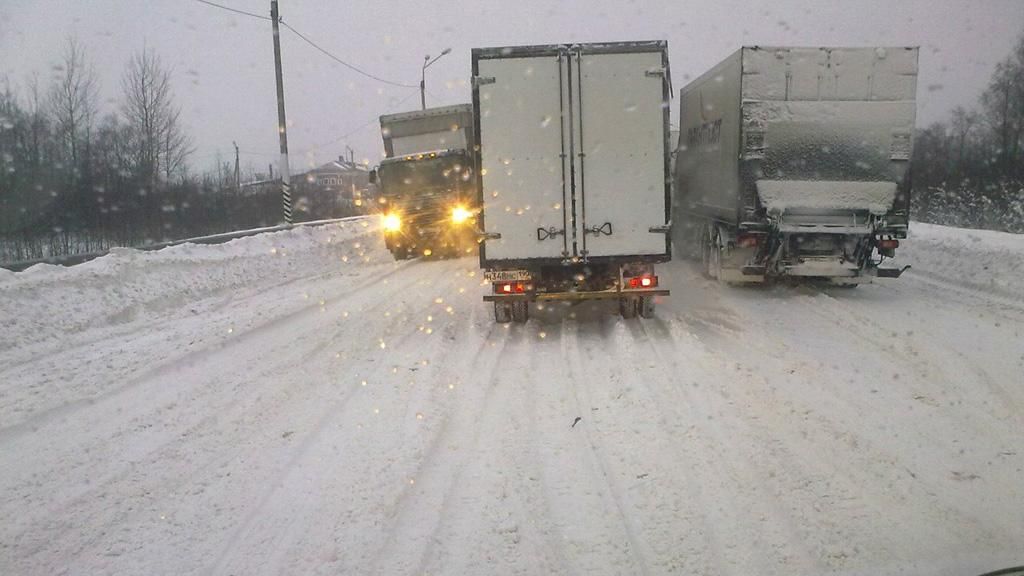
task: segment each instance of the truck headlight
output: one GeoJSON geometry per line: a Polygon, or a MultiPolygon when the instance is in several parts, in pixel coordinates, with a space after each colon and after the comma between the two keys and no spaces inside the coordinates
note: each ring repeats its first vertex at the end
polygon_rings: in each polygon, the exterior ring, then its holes
{"type": "Polygon", "coordinates": [[[401,218],[396,214],[390,213],[383,216],[382,223],[385,231],[390,232],[398,232],[401,228],[401,218]]]}
{"type": "Polygon", "coordinates": [[[457,224],[461,224],[467,220],[472,216],[472,213],[463,206],[457,206],[452,209],[451,216],[452,221],[457,224]]]}

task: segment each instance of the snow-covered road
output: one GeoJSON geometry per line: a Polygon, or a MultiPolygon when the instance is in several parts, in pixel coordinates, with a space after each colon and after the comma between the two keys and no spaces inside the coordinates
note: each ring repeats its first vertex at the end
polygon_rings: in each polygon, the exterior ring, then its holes
{"type": "Polygon", "coordinates": [[[494,325],[475,259],[392,262],[369,221],[261,235],[217,246],[181,246],[152,253],[125,251],[67,270],[44,266],[0,276],[0,574],[972,574],[1024,562],[1024,238],[916,224],[902,254],[916,268],[902,278],[849,290],[802,287],[734,288],[713,285],[683,261],[660,269],[671,291],[653,320],[622,320],[608,303],[535,310],[527,325],[494,325]]]}

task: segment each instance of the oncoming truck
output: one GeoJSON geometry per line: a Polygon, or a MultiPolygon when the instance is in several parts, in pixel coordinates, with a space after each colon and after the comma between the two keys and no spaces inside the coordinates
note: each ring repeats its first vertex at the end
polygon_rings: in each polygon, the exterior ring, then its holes
{"type": "Polygon", "coordinates": [[[912,47],[844,48],[743,47],[680,91],[680,135],[675,162],[675,197],[673,203],[674,247],[700,256],[706,275],[727,282],[761,282],[767,278],[787,276],[823,278],[849,287],[876,277],[898,277],[903,270],[879,266],[885,258],[892,257],[908,229],[910,198],[910,159],[915,116],[918,50],[912,47]]]}
{"type": "Polygon", "coordinates": [[[491,290],[483,299],[493,303],[496,322],[525,322],[534,301],[614,299],[623,317],[653,317],[656,297],[668,295],[669,290],[659,287],[654,265],[670,258],[668,231],[669,191],[669,103],[671,92],[666,41],[481,48],[472,50],[474,129],[480,147],[475,158],[482,238],[480,262],[491,290]]]}
{"type": "Polygon", "coordinates": [[[386,246],[397,260],[420,255],[459,255],[471,252],[476,249],[476,182],[472,167],[472,105],[464,104],[380,116],[380,122],[386,157],[370,175],[380,191],[382,222],[386,246]]]}

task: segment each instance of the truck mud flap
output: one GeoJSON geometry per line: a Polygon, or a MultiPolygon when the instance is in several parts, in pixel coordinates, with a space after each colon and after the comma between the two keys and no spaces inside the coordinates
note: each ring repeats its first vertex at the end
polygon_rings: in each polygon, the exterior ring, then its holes
{"type": "Polygon", "coordinates": [[[744,266],[740,269],[743,276],[764,276],[766,273],[766,266],[744,266]]]}
{"type": "Polygon", "coordinates": [[[911,265],[907,265],[902,268],[878,268],[874,271],[876,276],[882,278],[899,278],[906,270],[911,268],[911,265]]]}

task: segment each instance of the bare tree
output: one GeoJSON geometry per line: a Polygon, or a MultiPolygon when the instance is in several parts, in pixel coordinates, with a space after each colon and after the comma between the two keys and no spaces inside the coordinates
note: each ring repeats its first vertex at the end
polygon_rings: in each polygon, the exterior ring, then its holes
{"type": "Polygon", "coordinates": [[[61,144],[74,174],[79,170],[82,151],[83,147],[87,147],[97,109],[98,91],[95,70],[87,61],[84,50],[75,37],[67,37],[61,62],[54,67],[59,73],[49,92],[49,104],[61,144]]]}
{"type": "Polygon", "coordinates": [[[975,111],[969,111],[962,106],[958,106],[952,111],[951,118],[951,128],[956,139],[957,153],[956,164],[954,167],[955,174],[959,176],[963,175],[965,150],[968,138],[975,127],[979,122],[978,115],[975,111]]]}
{"type": "Polygon", "coordinates": [[[1004,175],[1016,174],[1022,159],[1018,158],[1021,151],[1021,139],[1024,134],[1024,35],[1022,35],[1010,56],[998,63],[988,87],[982,95],[981,101],[988,123],[997,137],[996,144],[998,151],[999,165],[1004,175]]]}
{"type": "Polygon", "coordinates": [[[142,182],[151,189],[157,189],[161,179],[166,182],[185,169],[185,162],[191,151],[190,141],[180,125],[180,108],[173,103],[170,70],[164,67],[159,57],[151,50],[145,48],[130,59],[122,80],[124,98],[123,113],[133,138],[136,174],[142,182]]]}

